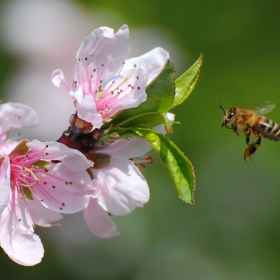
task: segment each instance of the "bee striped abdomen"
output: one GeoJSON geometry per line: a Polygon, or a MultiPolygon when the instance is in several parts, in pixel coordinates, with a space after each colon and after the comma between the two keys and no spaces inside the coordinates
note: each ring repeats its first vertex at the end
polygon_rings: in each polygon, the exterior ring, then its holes
{"type": "Polygon", "coordinates": [[[280,139],[280,127],[278,124],[271,120],[265,117],[260,117],[254,130],[256,133],[262,135],[262,136],[275,141],[279,141],[280,139]]]}

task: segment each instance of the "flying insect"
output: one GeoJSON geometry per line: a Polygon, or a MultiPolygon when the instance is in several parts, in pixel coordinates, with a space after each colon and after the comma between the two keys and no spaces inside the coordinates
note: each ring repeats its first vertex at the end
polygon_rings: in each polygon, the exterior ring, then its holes
{"type": "Polygon", "coordinates": [[[263,105],[253,110],[249,109],[233,107],[226,110],[221,104],[217,102],[219,106],[224,112],[224,116],[222,122],[222,126],[232,130],[238,135],[238,130],[244,131],[246,137],[246,141],[247,147],[244,152],[244,161],[247,162],[246,159],[248,156],[252,161],[251,155],[255,153],[257,149],[260,145],[263,137],[275,141],[280,141],[280,126],[276,123],[268,118],[262,115],[269,112],[273,110],[276,104],[269,102],[267,102],[263,105]],[[250,144],[250,136],[258,137],[256,141],[250,144]]]}

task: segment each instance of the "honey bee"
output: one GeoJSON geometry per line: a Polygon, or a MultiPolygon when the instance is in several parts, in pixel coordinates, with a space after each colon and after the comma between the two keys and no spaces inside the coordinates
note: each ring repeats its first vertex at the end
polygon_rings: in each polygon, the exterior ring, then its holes
{"type": "Polygon", "coordinates": [[[244,161],[247,162],[246,159],[248,156],[252,161],[251,155],[254,154],[261,143],[262,137],[268,138],[268,139],[276,141],[280,141],[280,126],[273,121],[262,115],[269,112],[273,110],[275,106],[275,104],[268,102],[261,106],[253,110],[233,107],[226,110],[221,104],[217,102],[219,106],[224,112],[224,116],[222,122],[222,126],[231,129],[238,135],[238,130],[243,130],[245,134],[247,147],[244,152],[244,161]],[[256,141],[250,144],[250,136],[258,137],[256,141]]]}

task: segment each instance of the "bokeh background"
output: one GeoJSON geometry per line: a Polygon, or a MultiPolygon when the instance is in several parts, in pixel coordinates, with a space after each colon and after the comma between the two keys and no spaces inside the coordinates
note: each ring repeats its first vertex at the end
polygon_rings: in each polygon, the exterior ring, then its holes
{"type": "MultiPolygon", "coordinates": [[[[50,80],[52,70],[62,68],[68,81],[72,81],[76,52],[82,39],[99,26],[106,25],[116,30],[124,23],[129,24],[131,35],[131,58],[158,46],[169,50],[178,77],[194,63],[200,53],[204,53],[204,64],[197,86],[187,101],[173,111],[181,125],[174,125],[174,132],[170,137],[192,161],[197,175],[196,206],[191,206],[179,201],[167,172],[154,155],[155,163],[143,171],[150,185],[151,199],[143,209],[136,209],[132,214],[122,217],[115,217],[121,236],[107,240],[102,240],[92,235],[84,223],[82,213],[65,217],[61,227],[46,229],[36,228],[45,246],[45,256],[40,264],[34,267],[22,267],[12,262],[1,249],[0,254],[0,279],[110,279],[114,280],[171,279],[280,279],[280,144],[264,139],[252,162],[244,163],[243,152],[246,146],[244,135],[236,136],[232,131],[221,128],[222,110],[216,105],[217,100],[226,107],[238,106],[254,107],[268,100],[278,103],[280,94],[280,2],[275,0],[236,0],[232,1],[212,0],[178,0],[106,1],[18,0],[0,2],[0,77],[1,83],[0,92],[2,101],[21,102],[30,105],[39,113],[41,120],[40,126],[23,131],[23,136],[45,140],[56,140],[68,125],[69,116],[74,110],[68,95],[63,89],[54,88],[50,80]]],[[[267,116],[280,123],[280,106],[267,116]]]]}

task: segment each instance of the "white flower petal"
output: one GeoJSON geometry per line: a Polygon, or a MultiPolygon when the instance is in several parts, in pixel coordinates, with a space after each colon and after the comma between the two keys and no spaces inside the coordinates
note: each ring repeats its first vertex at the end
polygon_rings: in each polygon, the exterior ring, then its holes
{"type": "Polygon", "coordinates": [[[1,157],[0,160],[1,164],[0,171],[0,216],[1,214],[7,205],[10,195],[10,164],[9,159],[6,155],[6,157],[1,157]]]}
{"type": "Polygon", "coordinates": [[[99,205],[101,205],[104,210],[113,214],[114,215],[124,215],[129,213],[137,207],[143,207],[143,204],[147,203],[149,199],[149,189],[146,181],[144,177],[131,160],[122,160],[112,159],[110,163],[107,167],[100,169],[93,169],[94,177],[92,184],[96,189],[96,193],[99,205]]]}
{"type": "Polygon", "coordinates": [[[107,212],[98,204],[96,199],[91,198],[88,206],[84,211],[84,217],[87,224],[91,231],[97,236],[101,238],[110,238],[119,235],[119,232],[117,231],[117,227],[116,225],[109,216],[107,212]]]}

